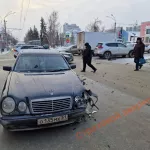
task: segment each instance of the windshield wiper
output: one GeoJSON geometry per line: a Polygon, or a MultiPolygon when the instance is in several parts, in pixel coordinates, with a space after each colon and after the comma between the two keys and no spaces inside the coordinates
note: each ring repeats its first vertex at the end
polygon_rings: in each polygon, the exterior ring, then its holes
{"type": "Polygon", "coordinates": [[[57,69],[55,70],[49,70],[45,72],[53,72],[66,71],[71,69],[57,69]]]}

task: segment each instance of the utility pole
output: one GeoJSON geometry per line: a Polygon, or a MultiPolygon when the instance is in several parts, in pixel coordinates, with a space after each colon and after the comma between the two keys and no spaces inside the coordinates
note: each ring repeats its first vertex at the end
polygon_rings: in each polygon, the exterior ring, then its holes
{"type": "Polygon", "coordinates": [[[4,35],[6,44],[6,48],[8,51],[8,43],[7,30],[6,21],[7,23],[6,18],[7,17],[10,15],[14,14],[16,13],[11,11],[9,12],[5,15],[5,16],[3,20],[4,24],[4,33],[5,37],[4,35]]]}
{"type": "Polygon", "coordinates": [[[7,34],[6,25],[6,21],[4,17],[4,32],[6,44],[6,48],[8,51],[8,43],[7,34]]]}
{"type": "Polygon", "coordinates": [[[113,20],[114,20],[115,24],[114,22],[114,37],[116,42],[116,32],[117,24],[116,19],[112,13],[111,16],[105,16],[107,17],[113,20]]]}

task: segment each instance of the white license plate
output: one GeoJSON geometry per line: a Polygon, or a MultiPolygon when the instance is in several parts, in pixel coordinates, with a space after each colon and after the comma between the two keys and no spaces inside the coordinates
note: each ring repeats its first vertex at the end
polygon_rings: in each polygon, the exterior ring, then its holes
{"type": "Polygon", "coordinates": [[[37,120],[37,124],[40,125],[49,124],[59,122],[68,120],[68,115],[63,115],[65,116],[60,116],[49,118],[39,119],[37,120]]]}

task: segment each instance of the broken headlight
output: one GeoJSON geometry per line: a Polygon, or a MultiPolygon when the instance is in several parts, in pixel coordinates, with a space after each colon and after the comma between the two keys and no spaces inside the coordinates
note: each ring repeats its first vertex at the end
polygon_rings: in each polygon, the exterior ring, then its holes
{"type": "Polygon", "coordinates": [[[86,102],[86,101],[83,97],[77,96],[75,98],[76,106],[78,107],[85,106],[86,102]]]}

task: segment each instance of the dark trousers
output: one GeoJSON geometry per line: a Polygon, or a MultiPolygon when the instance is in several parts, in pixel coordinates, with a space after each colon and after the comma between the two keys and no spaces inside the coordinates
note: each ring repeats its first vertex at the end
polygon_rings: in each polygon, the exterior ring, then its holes
{"type": "Polygon", "coordinates": [[[141,64],[139,62],[140,58],[134,58],[134,62],[136,63],[136,70],[137,70],[140,68],[138,67],[143,65],[139,65],[141,64]]]}
{"type": "Polygon", "coordinates": [[[87,70],[86,69],[86,65],[87,65],[93,69],[95,72],[96,68],[91,64],[92,59],[89,59],[83,58],[83,71],[87,70]]]}

